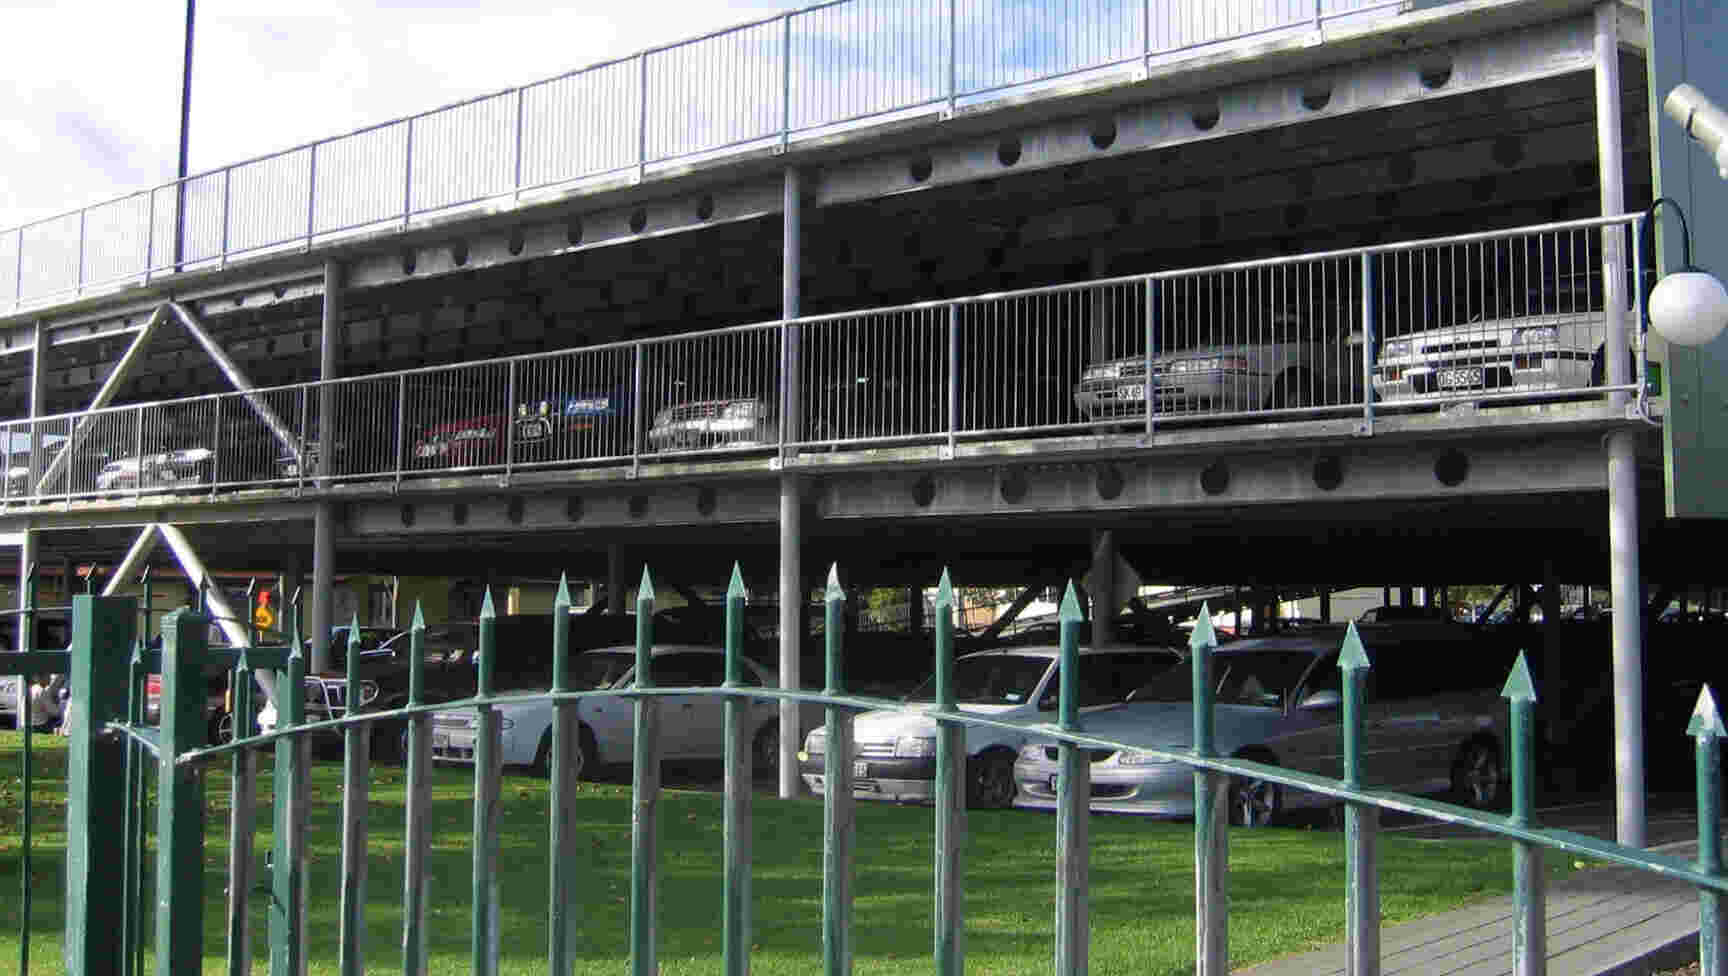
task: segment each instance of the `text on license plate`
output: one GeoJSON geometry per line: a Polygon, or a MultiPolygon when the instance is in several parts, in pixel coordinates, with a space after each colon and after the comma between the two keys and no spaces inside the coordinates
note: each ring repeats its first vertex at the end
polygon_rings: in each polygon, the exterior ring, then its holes
{"type": "Polygon", "coordinates": [[[1136,384],[1117,386],[1115,393],[1118,400],[1145,401],[1145,385],[1136,384]]]}
{"type": "Polygon", "coordinates": [[[1460,367],[1439,370],[1437,374],[1437,384],[1440,389],[1447,389],[1480,386],[1483,381],[1483,369],[1479,367],[1460,367]]]}
{"type": "Polygon", "coordinates": [[[855,778],[867,778],[869,774],[869,764],[865,761],[855,761],[853,765],[853,774],[855,778]]]}
{"type": "Polygon", "coordinates": [[[432,744],[434,749],[443,749],[448,747],[449,743],[449,738],[447,734],[435,732],[432,737],[432,744]]]}

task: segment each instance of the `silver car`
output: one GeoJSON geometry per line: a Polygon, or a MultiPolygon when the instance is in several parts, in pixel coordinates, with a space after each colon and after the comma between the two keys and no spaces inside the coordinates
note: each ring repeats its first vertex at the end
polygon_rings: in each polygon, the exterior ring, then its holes
{"type": "Polygon", "coordinates": [[[767,398],[746,396],[674,404],[658,411],[647,434],[650,449],[656,451],[695,450],[723,447],[761,447],[778,443],[778,423],[772,403],[767,398]]]}
{"type": "MultiPolygon", "coordinates": [[[[1480,653],[1473,659],[1448,659],[1444,667],[1406,648],[1375,658],[1369,673],[1365,715],[1364,776],[1372,786],[1419,794],[1450,788],[1474,806],[1494,806],[1502,796],[1504,707],[1496,692],[1507,666],[1497,655],[1480,653]]],[[[1342,773],[1340,631],[1325,634],[1245,640],[1214,651],[1216,749],[1219,753],[1334,778],[1342,773]]],[[[1091,751],[1091,808],[1096,811],[1181,816],[1193,814],[1192,768],[1141,750],[1124,749],[1091,751]]],[[[1088,734],[1154,749],[1179,751],[1191,749],[1193,712],[1189,669],[1181,666],[1154,679],[1119,707],[1087,716],[1082,725],[1088,734]]],[[[1230,785],[1230,821],[1243,826],[1269,825],[1287,808],[1327,804],[1330,799],[1305,792],[1288,796],[1277,783],[1239,778],[1230,785]]],[[[1051,742],[1033,742],[1022,748],[1016,763],[1017,807],[1055,808],[1058,748],[1051,742]]]]}
{"type": "Polygon", "coordinates": [[[1149,390],[1155,414],[1196,415],[1358,403],[1362,387],[1358,348],[1336,329],[1306,325],[1296,315],[1276,314],[1263,324],[1221,331],[1242,333],[1254,341],[1235,341],[1229,335],[1185,337],[1186,341],[1162,343],[1150,360],[1151,381],[1147,384],[1147,356],[1140,354],[1095,363],[1086,367],[1073,391],[1075,405],[1089,421],[1144,417],[1149,390]]]}

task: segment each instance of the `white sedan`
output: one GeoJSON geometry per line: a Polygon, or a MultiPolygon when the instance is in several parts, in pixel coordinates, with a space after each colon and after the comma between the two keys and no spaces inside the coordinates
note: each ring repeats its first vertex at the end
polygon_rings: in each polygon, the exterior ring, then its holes
{"type": "MultiPolygon", "coordinates": [[[[578,777],[593,778],[601,765],[632,762],[634,741],[634,699],[621,695],[595,695],[576,702],[579,732],[573,770],[578,777]]],[[[663,758],[671,760],[723,759],[725,698],[713,695],[661,696],[661,741],[663,758]]],[[[527,766],[544,775],[550,771],[554,705],[549,699],[500,705],[503,764],[527,766]]],[[[716,687],[725,681],[725,652],[713,647],[666,645],[653,649],[653,683],[662,687],[716,687]]],[[[625,690],[635,686],[635,648],[622,646],[588,651],[575,656],[571,686],[575,690],[608,689],[625,690]]],[[[478,713],[473,708],[434,713],[432,754],[437,761],[473,763],[478,713]]],[[[773,767],[778,755],[777,704],[771,699],[753,699],[749,720],[753,754],[757,767],[773,767]]],[[[746,685],[772,687],[779,684],[774,673],[746,658],[743,677],[746,685]]]]}

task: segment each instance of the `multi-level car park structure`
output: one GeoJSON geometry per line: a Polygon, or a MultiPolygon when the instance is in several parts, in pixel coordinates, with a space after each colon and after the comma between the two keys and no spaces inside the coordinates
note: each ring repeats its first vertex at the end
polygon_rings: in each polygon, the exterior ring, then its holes
{"type": "MultiPolygon", "coordinates": [[[[1635,243],[1652,190],[1645,8],[1584,0],[1203,0],[1045,5],[841,0],[192,177],[0,235],[0,375],[9,459],[0,522],[22,542],[24,565],[54,553],[133,567],[141,525],[212,566],[269,553],[312,571],[310,634],[330,634],[330,582],[339,568],[431,574],[559,570],[624,580],[627,562],[705,580],[739,557],[753,583],[780,579],[782,680],[798,682],[797,614],[817,569],[834,560],[861,581],[1003,580],[1093,569],[1096,599],[1107,602],[1118,551],[1148,579],[1206,581],[1612,577],[1616,608],[1641,603],[1638,537],[1647,563],[1684,557],[1640,499],[1660,498],[1661,344],[1636,327],[1650,260],[1635,243]]],[[[1634,613],[1618,615],[1617,660],[1636,692],[1639,635],[1634,613]]],[[[1623,839],[1639,840],[1636,759],[1622,767],[1623,839]]],[[[1639,735],[1635,693],[1621,734],[1639,735]]]]}

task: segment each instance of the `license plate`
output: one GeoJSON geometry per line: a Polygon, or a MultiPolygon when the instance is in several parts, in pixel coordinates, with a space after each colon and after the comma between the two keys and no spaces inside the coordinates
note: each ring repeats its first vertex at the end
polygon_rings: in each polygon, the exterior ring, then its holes
{"type": "Polygon", "coordinates": [[[550,425],[538,420],[532,420],[519,423],[516,429],[516,436],[519,441],[528,442],[544,439],[550,436],[550,425]]]}
{"type": "Polygon", "coordinates": [[[1145,400],[1145,386],[1138,385],[1125,385],[1117,387],[1115,393],[1117,399],[1138,402],[1145,400]]]}
{"type": "Polygon", "coordinates": [[[444,749],[448,748],[449,742],[448,734],[435,732],[432,737],[432,745],[434,749],[444,749]]]}
{"type": "Polygon", "coordinates": [[[853,774],[855,778],[867,778],[869,774],[869,766],[867,762],[863,761],[855,761],[853,765],[853,774]]]}
{"type": "Polygon", "coordinates": [[[1439,370],[1437,374],[1437,386],[1442,389],[1449,389],[1480,386],[1483,381],[1483,369],[1479,367],[1459,367],[1439,370]]]}

